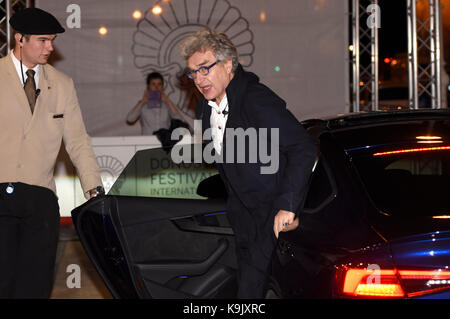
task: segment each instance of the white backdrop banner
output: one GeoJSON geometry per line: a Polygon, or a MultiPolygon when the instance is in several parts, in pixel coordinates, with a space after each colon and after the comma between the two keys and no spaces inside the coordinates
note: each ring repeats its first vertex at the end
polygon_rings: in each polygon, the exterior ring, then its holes
{"type": "Polygon", "coordinates": [[[139,124],[129,126],[126,122],[126,115],[142,96],[144,91],[146,74],[154,70],[161,72],[166,80],[165,90],[171,100],[181,108],[185,107],[185,99],[177,84],[177,74],[184,70],[185,64],[178,55],[177,44],[188,34],[205,27],[225,32],[237,46],[243,67],[257,74],[262,82],[287,101],[288,107],[299,120],[332,115],[348,111],[348,14],[347,1],[337,0],[245,0],[60,0],[37,0],[36,6],[53,13],[67,30],[64,34],[59,35],[55,43],[56,50],[52,64],[74,79],[88,133],[92,136],[127,136],[140,134],[139,124]],[[99,35],[99,27],[106,27],[106,35],[99,35]],[[133,15],[138,9],[142,17],[133,15]],[[153,11],[158,6],[160,11],[153,11]]]}
{"type": "MultiPolygon", "coordinates": [[[[91,139],[94,152],[99,165],[102,182],[107,193],[128,163],[133,157],[137,151],[162,147],[156,136],[118,136],[116,137],[97,137],[91,139]]],[[[55,180],[61,217],[69,217],[72,210],[86,201],[79,180],[76,176],[76,171],[68,155],[63,148],[59,154],[55,170],[55,180]]]]}

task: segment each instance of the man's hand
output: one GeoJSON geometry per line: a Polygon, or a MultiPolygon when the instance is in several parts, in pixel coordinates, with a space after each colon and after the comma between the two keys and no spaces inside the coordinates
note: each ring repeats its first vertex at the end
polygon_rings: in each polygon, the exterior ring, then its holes
{"type": "Polygon", "coordinates": [[[91,199],[99,195],[103,195],[105,194],[105,190],[104,190],[103,186],[98,186],[94,188],[87,191],[87,192],[89,195],[89,199],[91,199]]]}
{"type": "Polygon", "coordinates": [[[294,221],[295,215],[294,213],[289,211],[283,210],[279,210],[274,219],[274,228],[273,226],[274,234],[278,240],[279,232],[283,232],[292,230],[296,228],[297,228],[299,223],[298,218],[294,221]]]}

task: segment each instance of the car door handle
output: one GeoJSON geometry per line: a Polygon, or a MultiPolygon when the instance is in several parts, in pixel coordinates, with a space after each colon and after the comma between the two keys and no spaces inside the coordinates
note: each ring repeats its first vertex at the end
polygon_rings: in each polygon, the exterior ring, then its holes
{"type": "Polygon", "coordinates": [[[210,233],[224,235],[235,235],[231,227],[232,226],[227,227],[219,226],[209,226],[201,225],[193,218],[190,215],[188,218],[184,217],[182,218],[172,219],[172,221],[180,230],[184,231],[197,232],[210,233]]]}
{"type": "Polygon", "coordinates": [[[175,277],[184,276],[198,276],[207,272],[219,259],[225,252],[229,245],[228,239],[222,238],[218,242],[218,247],[204,260],[199,262],[186,260],[180,260],[162,261],[135,265],[139,270],[144,278],[163,284],[175,277]]]}

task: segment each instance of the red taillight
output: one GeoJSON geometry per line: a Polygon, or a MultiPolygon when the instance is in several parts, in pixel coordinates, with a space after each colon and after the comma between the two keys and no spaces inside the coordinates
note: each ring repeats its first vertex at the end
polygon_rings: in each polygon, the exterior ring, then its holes
{"type": "Polygon", "coordinates": [[[343,288],[342,292],[346,295],[354,296],[377,297],[404,297],[405,294],[398,279],[394,270],[366,269],[362,269],[350,268],[345,271],[343,288]]]}
{"type": "Polygon", "coordinates": [[[434,270],[399,270],[400,276],[402,280],[402,284],[407,292],[408,297],[413,297],[442,291],[450,289],[450,271],[434,270]]]}
{"type": "Polygon", "coordinates": [[[370,268],[368,269],[342,267],[338,272],[338,282],[340,286],[339,291],[343,296],[374,298],[390,298],[413,297],[421,295],[428,294],[450,289],[450,271],[432,270],[407,270],[370,268]]]}

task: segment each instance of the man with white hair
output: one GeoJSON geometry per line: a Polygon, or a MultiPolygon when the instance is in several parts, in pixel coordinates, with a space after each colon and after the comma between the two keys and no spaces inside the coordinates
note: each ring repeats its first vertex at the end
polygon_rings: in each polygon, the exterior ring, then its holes
{"type": "Polygon", "coordinates": [[[279,157],[279,170],[270,174],[262,174],[263,161],[239,163],[226,161],[217,165],[228,194],[227,205],[228,217],[235,233],[238,268],[238,298],[264,298],[272,255],[279,233],[293,228],[294,220],[304,200],[307,186],[316,155],[316,148],[312,139],[301,125],[286,108],[285,102],[267,87],[261,83],[255,74],[244,71],[239,62],[236,48],[225,34],[207,30],[202,30],[185,38],[179,47],[180,55],[186,60],[189,70],[186,75],[192,79],[204,98],[199,102],[197,114],[201,114],[203,130],[211,129],[215,152],[227,160],[231,152],[247,160],[252,156],[250,142],[245,145],[244,154],[236,154],[236,148],[228,149],[229,145],[225,140],[229,138],[226,132],[238,128],[245,130],[267,128],[268,135],[257,137],[268,145],[279,145],[270,155],[279,157]],[[279,135],[270,133],[278,130],[279,135]]]}

